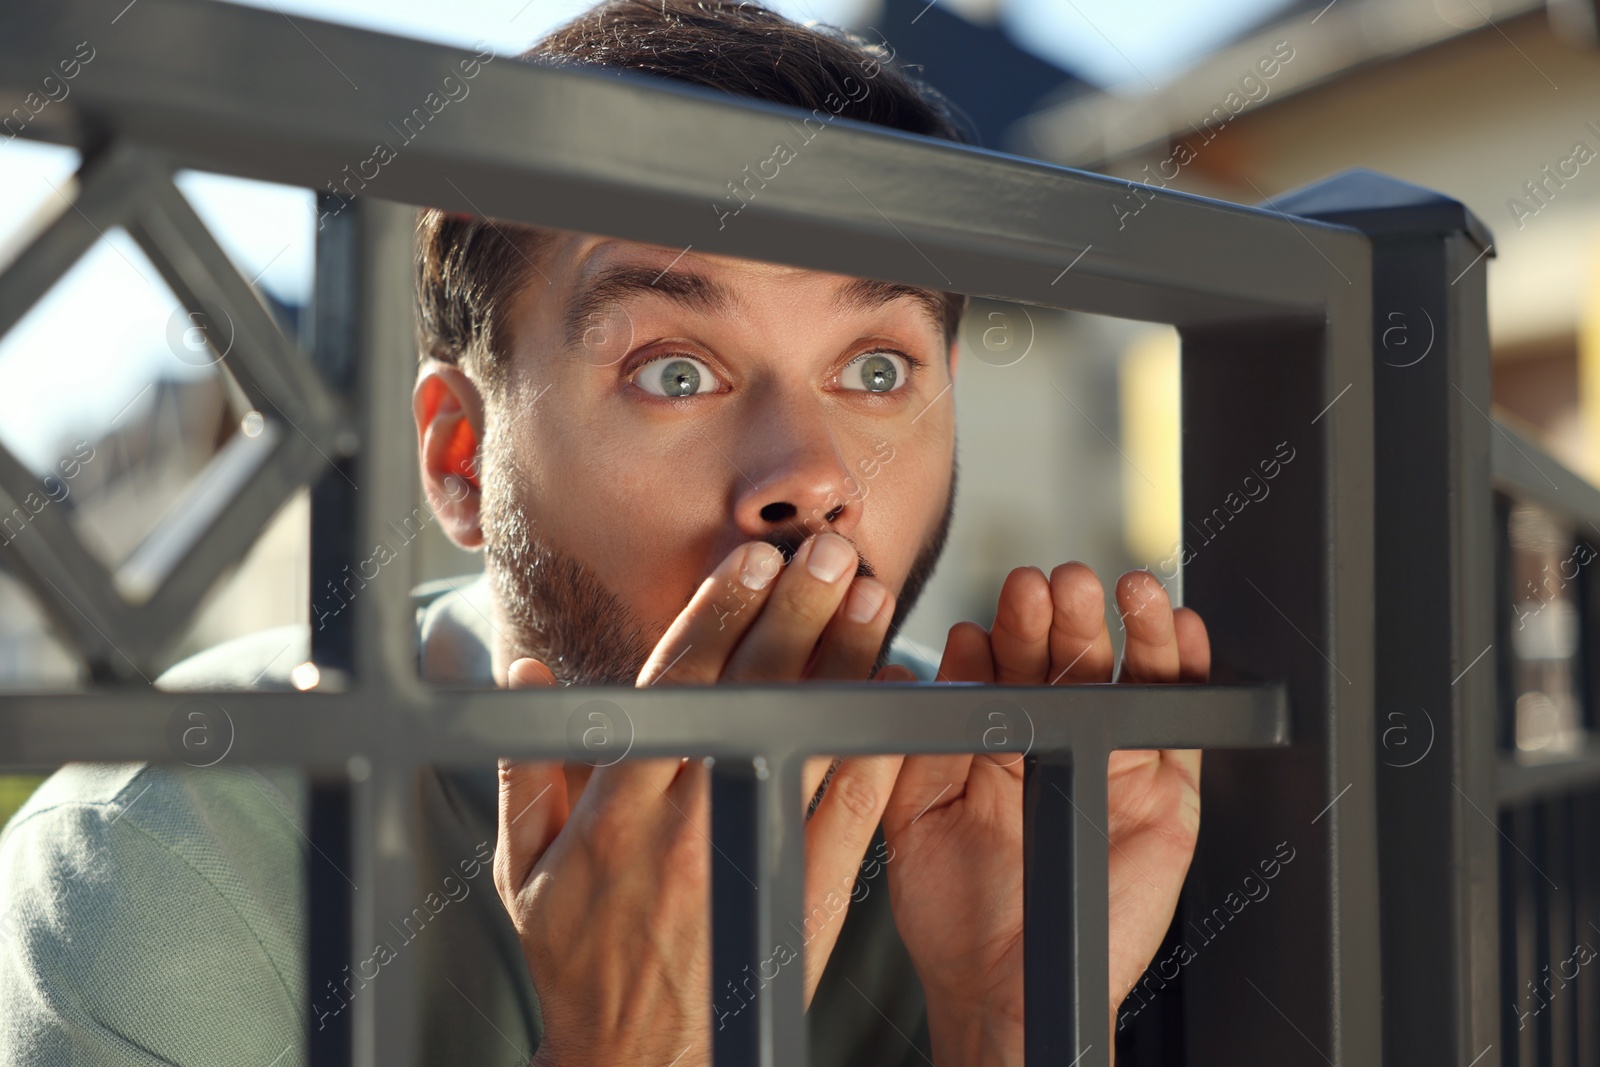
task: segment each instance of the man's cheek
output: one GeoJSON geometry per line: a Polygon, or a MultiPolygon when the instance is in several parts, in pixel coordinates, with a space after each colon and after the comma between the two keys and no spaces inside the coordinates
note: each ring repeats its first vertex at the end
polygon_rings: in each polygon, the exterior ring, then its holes
{"type": "Polygon", "coordinates": [[[898,446],[894,460],[882,467],[878,476],[867,483],[871,492],[863,503],[860,527],[851,535],[884,580],[900,595],[914,563],[939,528],[950,493],[950,464],[944,459],[942,474],[939,461],[919,459],[908,445],[898,446]]]}

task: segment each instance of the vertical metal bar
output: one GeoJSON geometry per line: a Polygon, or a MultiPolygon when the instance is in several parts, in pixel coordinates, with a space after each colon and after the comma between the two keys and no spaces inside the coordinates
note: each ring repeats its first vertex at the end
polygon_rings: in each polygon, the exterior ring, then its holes
{"type": "Polygon", "coordinates": [[[1510,987],[1504,991],[1502,1006],[1504,1063],[1509,1067],[1536,1067],[1539,1063],[1539,999],[1534,996],[1538,968],[1539,938],[1535,880],[1537,876],[1526,858],[1532,848],[1532,810],[1526,805],[1503,812],[1500,820],[1505,836],[1501,848],[1502,890],[1508,897],[1503,907],[1503,929],[1504,973],[1510,987]]]}
{"type": "MultiPolygon", "coordinates": [[[[308,942],[306,952],[310,1063],[317,1067],[351,1064],[362,1005],[355,1005],[343,979],[359,952],[352,913],[355,906],[345,874],[358,866],[355,843],[362,836],[356,827],[351,794],[343,781],[318,774],[312,778],[309,836],[313,848],[310,855],[328,862],[307,862],[308,942]]],[[[312,605],[311,661],[322,664],[334,675],[352,673],[355,616],[343,612],[326,615],[319,626],[314,607],[335,587],[343,566],[356,559],[355,497],[347,481],[353,472],[354,462],[341,457],[311,487],[309,598],[312,605]]],[[[332,386],[349,395],[354,389],[352,353],[355,346],[356,232],[353,218],[317,232],[311,335],[311,361],[332,386]]]]}
{"type": "Polygon", "coordinates": [[[1073,956],[1077,1010],[1076,1061],[1082,1067],[1109,1067],[1111,1060],[1111,1014],[1109,996],[1109,895],[1108,878],[1109,830],[1107,765],[1109,753],[1103,736],[1092,736],[1095,731],[1083,730],[1076,739],[1071,768],[1074,816],[1071,848],[1073,869],[1072,898],[1076,943],[1073,956]]]}
{"type": "Polygon", "coordinates": [[[1032,1067],[1070,1062],[1079,1054],[1080,992],[1077,985],[1078,957],[1082,945],[1074,933],[1085,931],[1085,918],[1078,906],[1074,859],[1080,834],[1071,802],[1074,778],[1069,754],[1031,754],[1025,761],[1023,802],[1024,940],[1026,1063],[1032,1067]]]}
{"type": "Polygon", "coordinates": [[[1553,1045],[1552,1022],[1553,1017],[1554,985],[1549,979],[1552,962],[1550,944],[1551,908],[1554,887],[1547,880],[1547,820],[1548,802],[1540,801],[1529,805],[1527,831],[1521,846],[1538,876],[1532,880],[1533,894],[1531,935],[1534,955],[1533,994],[1539,1004],[1537,1033],[1538,1061],[1541,1067],[1554,1067],[1551,1055],[1553,1045]]]}
{"type": "MultiPolygon", "coordinates": [[[[326,687],[357,687],[364,696],[360,713],[373,749],[358,772],[371,780],[359,788],[351,808],[351,844],[338,866],[353,873],[353,884],[330,887],[354,894],[345,964],[367,957],[388,937],[385,918],[407,912],[416,895],[418,800],[416,770],[402,754],[403,722],[394,721],[411,702],[396,698],[415,688],[415,633],[407,583],[397,574],[384,581],[363,580],[358,564],[385,535],[384,522],[409,515],[414,497],[413,439],[406,413],[414,370],[412,248],[415,208],[364,198],[335,211],[320,211],[314,339],[315,362],[330,386],[342,392],[358,419],[348,452],[361,451],[351,461],[330,456],[334,466],[312,490],[312,652],[326,687]]],[[[361,1067],[403,1067],[416,1061],[417,1023],[414,953],[401,953],[350,1001],[353,1061],[361,1067]]]]}
{"type": "MultiPolygon", "coordinates": [[[[1589,790],[1576,793],[1571,800],[1571,845],[1574,945],[1583,945],[1590,955],[1600,950],[1600,849],[1594,845],[1600,838],[1600,792],[1589,790]]],[[[1580,688],[1581,725],[1592,733],[1600,721],[1600,580],[1589,567],[1579,572],[1576,601],[1579,615],[1578,674],[1580,688]]],[[[1580,969],[1574,984],[1574,1061],[1587,1067],[1600,1067],[1600,961],[1592,961],[1580,969]]],[[[1592,550],[1597,539],[1580,533],[1576,543],[1592,550]]]]}
{"type": "MultiPolygon", "coordinates": [[[[1521,1048],[1516,1003],[1519,993],[1519,978],[1517,904],[1515,876],[1511,866],[1502,862],[1499,873],[1499,894],[1500,912],[1498,924],[1501,953],[1499,964],[1502,990],[1510,1005],[1502,1004],[1500,1011],[1500,1067],[1520,1067],[1528,1062],[1525,1049],[1521,1048]]],[[[1497,820],[1502,833],[1508,832],[1512,825],[1511,813],[1503,810],[1497,820]]],[[[1498,846],[1503,852],[1506,847],[1503,843],[1498,846]]]]}
{"type": "MultiPolygon", "coordinates": [[[[1578,689],[1581,728],[1593,731],[1600,727],[1600,575],[1596,575],[1593,568],[1585,567],[1579,571],[1576,581],[1574,604],[1578,612],[1578,639],[1575,678],[1578,689]]],[[[1594,553],[1600,537],[1588,536],[1581,528],[1574,540],[1574,549],[1594,553]]]]}
{"type": "MultiPolygon", "coordinates": [[[[761,858],[758,945],[773,954],[781,943],[804,952],[804,944],[795,945],[793,932],[802,928],[804,916],[805,862],[803,776],[803,758],[785,753],[765,763],[757,758],[757,776],[760,798],[758,809],[761,858]]],[[[789,965],[779,967],[760,1001],[762,1041],[761,1067],[808,1067],[808,1036],[804,1011],[804,966],[798,958],[789,965]]]]}
{"type": "MultiPolygon", "coordinates": [[[[344,210],[354,211],[360,227],[360,257],[357,263],[359,324],[359,392],[352,405],[359,410],[357,430],[362,451],[353,490],[362,505],[355,519],[362,560],[369,557],[375,544],[393,541],[393,525],[413,515],[419,485],[415,430],[410,414],[418,358],[414,330],[414,239],[417,208],[370,198],[344,210]]],[[[358,637],[355,665],[363,685],[412,694],[418,691],[415,616],[406,571],[360,584],[358,597],[352,602],[358,637]]],[[[387,714],[392,710],[374,704],[373,710],[387,714]]]]}
{"type": "Polygon", "coordinates": [[[392,537],[388,524],[411,516],[417,485],[414,431],[408,416],[416,364],[412,262],[416,208],[364,198],[346,206],[322,204],[313,331],[314,361],[329,385],[343,393],[356,419],[343,453],[329,457],[330,467],[312,489],[312,657],[332,685],[339,683],[338,674],[355,674],[362,686],[415,688],[416,646],[408,584],[399,574],[387,580],[365,580],[358,564],[370,557],[373,545],[392,537]]]}
{"type": "MultiPolygon", "coordinates": [[[[343,211],[354,214],[359,231],[356,267],[359,329],[357,338],[358,426],[361,448],[356,491],[360,506],[354,520],[364,559],[372,546],[393,538],[388,525],[410,515],[416,500],[415,436],[409,413],[417,358],[414,333],[414,241],[416,208],[381,200],[359,199],[343,211]]],[[[415,616],[405,570],[364,583],[352,605],[356,628],[355,665],[358,685],[369,698],[363,705],[367,736],[373,739],[371,809],[358,828],[374,873],[370,911],[359,907],[358,943],[366,952],[389,935],[388,920],[411,911],[419,900],[420,802],[418,769],[404,753],[404,722],[396,720],[417,703],[407,697],[418,691],[415,616]]],[[[420,1062],[418,981],[421,959],[416,953],[403,953],[371,988],[370,1010],[357,1048],[373,1050],[370,1064],[357,1060],[358,1067],[403,1067],[420,1062]]]]}
{"type": "MultiPolygon", "coordinates": [[[[343,876],[333,861],[325,862],[313,852],[306,865],[308,906],[307,991],[311,1004],[306,1061],[313,1067],[344,1067],[351,1062],[351,1014],[344,1009],[348,993],[339,985],[351,956],[351,897],[343,876]]],[[[341,781],[314,778],[310,788],[308,836],[318,850],[333,858],[350,855],[351,794],[341,781]]]]}
{"type": "Polygon", "coordinates": [[[1294,745],[1279,752],[1208,751],[1201,780],[1203,817],[1183,908],[1212,907],[1279,852],[1294,857],[1273,884],[1272,897],[1206,942],[1184,973],[1185,1055],[1195,1063],[1331,1062],[1342,1067],[1382,1062],[1382,1035],[1373,705],[1371,322],[1370,278],[1347,267],[1348,285],[1336,277],[1327,320],[1182,330],[1183,599],[1204,617],[1211,638],[1214,682],[1238,681],[1266,667],[1286,680],[1294,713],[1294,745]]]}
{"type": "MultiPolygon", "coordinates": [[[[354,673],[355,614],[341,610],[348,592],[339,586],[345,568],[360,558],[357,553],[356,461],[347,457],[329,457],[330,465],[311,487],[310,565],[311,643],[312,661],[331,671],[354,673]]],[[[311,334],[313,363],[331,386],[359,405],[355,359],[359,341],[359,229],[357,212],[333,217],[317,233],[311,334]]],[[[332,194],[322,194],[318,199],[319,216],[326,216],[332,194]]]]}
{"type": "Polygon", "coordinates": [[[1495,493],[1493,500],[1495,579],[1496,642],[1495,733],[1495,740],[1499,753],[1514,751],[1516,747],[1515,711],[1516,691],[1516,655],[1512,636],[1513,602],[1512,553],[1509,534],[1512,500],[1504,493],[1495,493]]]}
{"type": "MultiPolygon", "coordinates": [[[[367,781],[351,783],[348,793],[350,800],[349,817],[354,838],[349,849],[350,864],[346,871],[352,883],[339,886],[347,892],[351,936],[355,940],[350,962],[354,963],[376,948],[369,935],[377,928],[376,905],[377,894],[373,890],[382,877],[371,830],[378,822],[377,784],[369,773],[367,781]],[[368,886],[367,892],[360,891],[359,886],[368,886]]],[[[347,1011],[350,1029],[350,1054],[344,1063],[369,1067],[377,1063],[374,1045],[373,998],[365,995],[347,1011]]],[[[395,981],[408,979],[396,976],[395,981]]]]}
{"type": "Polygon", "coordinates": [[[1107,922],[1110,916],[1106,781],[1106,738],[1079,736],[1071,753],[1040,753],[1028,756],[1022,779],[1022,922],[1027,1064],[1077,1064],[1092,1067],[1110,1063],[1112,1029],[1107,922]]]}
{"type": "Polygon", "coordinates": [[[712,969],[713,1063],[721,1067],[760,1062],[760,1030],[758,1012],[749,1005],[755,998],[759,964],[758,920],[759,893],[755,877],[759,867],[758,832],[759,789],[753,761],[725,759],[717,761],[712,770],[711,835],[714,848],[711,863],[711,898],[710,902],[712,969]]]}
{"type": "Polygon", "coordinates": [[[1078,733],[1071,753],[1048,753],[1029,757],[1024,770],[1024,937],[1026,1061],[1029,1065],[1070,1063],[1084,1067],[1101,1067],[1111,1062],[1111,1019],[1108,964],[1109,946],[1107,749],[1104,734],[1089,727],[1078,733]]]}
{"type": "MultiPolygon", "coordinates": [[[[380,943],[394,946],[398,937],[391,923],[404,918],[421,900],[416,870],[419,839],[417,777],[412,767],[380,755],[374,762],[370,780],[359,794],[357,854],[362,858],[357,870],[367,872],[354,891],[358,958],[369,957],[380,943]]],[[[408,1067],[421,1063],[419,1021],[421,1016],[418,993],[421,953],[397,951],[360,998],[356,999],[355,1067],[408,1067]]]]}
{"type": "MultiPolygon", "coordinates": [[[[1582,943],[1591,953],[1600,952],[1600,931],[1594,927],[1600,923],[1600,850],[1593,846],[1600,836],[1600,794],[1589,791],[1575,795],[1573,827],[1575,943],[1582,943]]],[[[1592,960],[1580,969],[1575,985],[1576,1044],[1575,1060],[1586,1067],[1600,1066],[1600,975],[1595,967],[1600,961],[1592,960]]]]}
{"type": "Polygon", "coordinates": [[[804,811],[800,756],[717,762],[712,773],[712,838],[715,848],[712,871],[713,1057],[721,1067],[806,1067],[808,1061],[804,998],[804,811]]]}
{"type": "Polygon", "coordinates": [[[1541,866],[1553,885],[1548,885],[1546,927],[1544,933],[1551,993],[1549,1009],[1550,1061],[1553,1067],[1573,1067],[1574,995],[1570,980],[1576,974],[1567,974],[1562,964],[1572,958],[1574,948],[1572,871],[1569,862],[1570,838],[1569,797],[1553,796],[1542,805],[1541,866]]]}

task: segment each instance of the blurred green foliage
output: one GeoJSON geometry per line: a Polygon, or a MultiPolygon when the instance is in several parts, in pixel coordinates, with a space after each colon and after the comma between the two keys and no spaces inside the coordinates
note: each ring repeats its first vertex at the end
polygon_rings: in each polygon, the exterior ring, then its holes
{"type": "Polygon", "coordinates": [[[0,775],[0,826],[4,825],[44,780],[46,776],[34,775],[0,775]]]}

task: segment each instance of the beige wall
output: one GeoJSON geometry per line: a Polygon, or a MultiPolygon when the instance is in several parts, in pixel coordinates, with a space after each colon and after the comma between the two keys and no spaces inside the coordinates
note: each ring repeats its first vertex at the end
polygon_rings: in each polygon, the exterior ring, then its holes
{"type": "MultiPolygon", "coordinates": [[[[1527,198],[1522,185],[1569,154],[1579,138],[1600,152],[1600,136],[1584,123],[1600,123],[1600,52],[1577,48],[1553,36],[1542,13],[1502,23],[1499,29],[1472,33],[1402,59],[1353,71],[1333,82],[1244,111],[1215,141],[1198,148],[1197,157],[1172,184],[1183,191],[1254,204],[1260,200],[1244,176],[1269,196],[1316,181],[1353,166],[1367,167],[1462,199],[1490,228],[1497,239],[1491,285],[1491,333],[1498,344],[1573,331],[1600,224],[1600,161],[1582,168],[1546,209],[1519,228],[1506,205],[1511,196],[1527,198]]],[[[1107,171],[1132,178],[1165,152],[1118,162],[1107,171]]],[[[1296,41],[1296,48],[1315,49],[1315,39],[1296,41]]]]}
{"type": "MultiPolygon", "coordinates": [[[[1495,240],[1488,281],[1490,336],[1497,364],[1526,358],[1578,360],[1579,337],[1600,291],[1600,157],[1584,166],[1562,188],[1552,183],[1547,205],[1519,220],[1507,206],[1511,197],[1537,207],[1523,186],[1571,155],[1578,140],[1600,154],[1600,51],[1572,45],[1552,34],[1542,11],[1459,37],[1420,52],[1353,70],[1323,85],[1246,110],[1208,145],[1191,135],[1198,154],[1170,185],[1177,190],[1253,204],[1276,195],[1352,167],[1366,167],[1459,198],[1490,228],[1495,240]]],[[[1547,446],[1576,468],[1600,477],[1600,409],[1580,412],[1578,390],[1534,405],[1550,414],[1538,427],[1547,446]]],[[[1531,367],[1496,376],[1497,383],[1541,383],[1555,389],[1572,376],[1531,367]]],[[[1164,151],[1119,161],[1105,170],[1131,179],[1143,176],[1142,166],[1167,157],[1164,151]]],[[[1300,51],[1319,47],[1314,34],[1293,42],[1300,51]]]]}

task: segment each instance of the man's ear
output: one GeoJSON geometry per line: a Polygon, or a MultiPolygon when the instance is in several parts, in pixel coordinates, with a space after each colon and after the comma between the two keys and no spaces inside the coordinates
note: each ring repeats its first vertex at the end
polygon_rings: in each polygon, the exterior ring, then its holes
{"type": "Polygon", "coordinates": [[[952,382],[954,382],[959,362],[960,352],[960,345],[958,340],[951,340],[949,347],[949,356],[948,360],[949,370],[949,376],[952,382]]]}
{"type": "Polygon", "coordinates": [[[480,521],[479,453],[483,429],[483,399],[475,383],[458,367],[431,359],[423,364],[413,395],[413,411],[418,433],[419,459],[425,494],[446,535],[460,547],[471,550],[481,546],[483,540],[480,521]]]}

